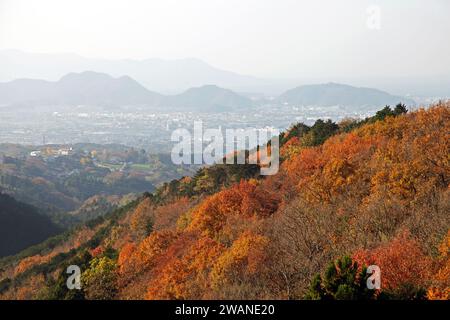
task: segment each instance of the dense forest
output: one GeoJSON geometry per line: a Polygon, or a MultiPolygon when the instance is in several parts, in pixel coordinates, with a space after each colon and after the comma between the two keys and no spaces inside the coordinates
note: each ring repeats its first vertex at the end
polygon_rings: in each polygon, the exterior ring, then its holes
{"type": "Polygon", "coordinates": [[[450,103],[439,103],[429,109],[410,112],[402,105],[382,109],[373,117],[362,120],[348,119],[339,123],[319,120],[312,126],[297,123],[280,136],[282,164],[277,175],[264,177],[258,175],[259,168],[254,165],[218,165],[200,169],[196,175],[167,183],[152,193],[147,193],[123,207],[28,249],[15,256],[0,260],[0,299],[450,299],[450,103]],[[82,270],[82,290],[67,290],[66,267],[77,264],[82,270]],[[366,289],[366,268],[370,265],[378,265],[381,271],[381,289],[371,290],[366,289]]]}

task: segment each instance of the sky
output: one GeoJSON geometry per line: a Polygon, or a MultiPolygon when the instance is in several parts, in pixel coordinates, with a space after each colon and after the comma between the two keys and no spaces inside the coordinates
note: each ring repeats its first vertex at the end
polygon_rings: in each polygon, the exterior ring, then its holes
{"type": "Polygon", "coordinates": [[[450,0],[342,0],[316,0],[312,1],[286,0],[102,0],[0,0],[0,49],[17,49],[30,52],[49,53],[76,53],[86,57],[116,59],[128,58],[135,59],[155,58],[174,59],[191,57],[201,59],[219,68],[245,74],[268,78],[331,77],[429,76],[450,74],[450,0]]]}

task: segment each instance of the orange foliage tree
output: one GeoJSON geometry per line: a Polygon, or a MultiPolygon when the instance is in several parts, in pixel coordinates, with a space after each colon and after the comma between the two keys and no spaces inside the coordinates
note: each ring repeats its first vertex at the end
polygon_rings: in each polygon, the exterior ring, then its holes
{"type": "Polygon", "coordinates": [[[176,200],[168,204],[155,208],[154,213],[154,227],[153,225],[154,230],[159,230],[171,228],[175,228],[178,220],[181,215],[189,210],[190,206],[190,202],[188,198],[184,197],[176,200]]]}
{"type": "Polygon", "coordinates": [[[441,244],[439,248],[440,255],[437,262],[437,272],[433,276],[433,285],[428,289],[427,296],[430,300],[450,300],[450,229],[446,236],[441,244]]]}
{"type": "MultiPolygon", "coordinates": [[[[214,288],[219,291],[224,291],[228,287],[236,289],[235,285],[245,285],[250,286],[255,285],[262,276],[261,272],[265,264],[265,260],[267,259],[266,250],[270,240],[262,235],[258,235],[248,231],[243,233],[232,245],[229,249],[224,252],[217,260],[211,272],[211,281],[214,288]]],[[[232,292],[227,293],[232,295],[232,292]]]]}
{"type": "Polygon", "coordinates": [[[119,276],[120,274],[119,282],[119,286],[123,287],[129,284],[134,279],[139,277],[143,273],[149,270],[155,266],[157,262],[157,257],[165,252],[165,251],[179,235],[175,231],[166,230],[168,231],[153,232],[138,245],[137,246],[132,243],[129,243],[123,246],[119,254],[118,262],[119,276]]]}
{"type": "Polygon", "coordinates": [[[406,286],[412,286],[419,289],[426,287],[430,280],[430,273],[432,264],[432,260],[424,254],[416,240],[412,238],[408,231],[403,231],[396,237],[390,241],[381,245],[373,250],[361,250],[356,252],[353,257],[359,264],[367,266],[372,265],[376,265],[380,267],[381,273],[381,290],[394,291],[401,289],[406,286]]]}
{"type": "Polygon", "coordinates": [[[137,237],[139,239],[141,239],[148,235],[152,230],[154,221],[154,217],[153,208],[154,206],[152,202],[149,198],[146,198],[138,205],[134,211],[133,215],[131,216],[130,223],[131,229],[137,237]]]}
{"type": "Polygon", "coordinates": [[[161,263],[155,272],[155,276],[149,284],[146,297],[148,299],[206,299],[211,292],[211,284],[209,280],[210,271],[214,263],[223,250],[223,246],[219,243],[207,237],[202,237],[194,242],[183,240],[183,248],[170,248],[164,257],[165,263],[161,263]]]}
{"type": "Polygon", "coordinates": [[[235,215],[242,217],[243,219],[255,217],[259,218],[268,217],[277,210],[280,200],[277,195],[264,188],[256,180],[243,181],[208,198],[199,205],[194,211],[192,215],[192,221],[188,230],[199,230],[204,234],[212,238],[217,237],[227,223],[227,217],[235,215]]]}

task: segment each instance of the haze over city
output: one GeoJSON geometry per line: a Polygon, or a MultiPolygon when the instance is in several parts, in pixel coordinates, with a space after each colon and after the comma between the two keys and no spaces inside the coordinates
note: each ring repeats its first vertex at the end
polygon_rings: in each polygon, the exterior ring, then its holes
{"type": "Polygon", "coordinates": [[[450,4],[446,0],[419,1],[347,1],[345,6],[336,1],[296,1],[292,0],[242,1],[195,0],[191,1],[112,1],[0,0],[0,49],[16,49],[32,53],[70,53],[89,58],[108,59],[175,59],[196,58],[220,69],[272,81],[266,88],[269,93],[278,92],[294,85],[328,82],[341,82],[359,86],[370,86],[400,94],[425,95],[450,95],[447,89],[450,82],[450,43],[444,41],[450,30],[448,15],[450,4]],[[369,25],[374,8],[379,17],[375,25],[369,25]]]}

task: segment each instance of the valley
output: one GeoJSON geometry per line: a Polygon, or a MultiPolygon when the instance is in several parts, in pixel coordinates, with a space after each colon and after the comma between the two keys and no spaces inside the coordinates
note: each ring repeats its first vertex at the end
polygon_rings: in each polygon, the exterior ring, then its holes
{"type": "Polygon", "coordinates": [[[0,193],[8,194],[19,200],[34,206],[63,227],[68,227],[74,224],[92,219],[134,199],[141,193],[154,190],[159,185],[169,180],[195,173],[195,166],[175,166],[171,163],[169,154],[149,155],[146,151],[120,145],[85,144],[57,145],[49,144],[38,146],[32,146],[8,144],[0,144],[0,193]]]}

